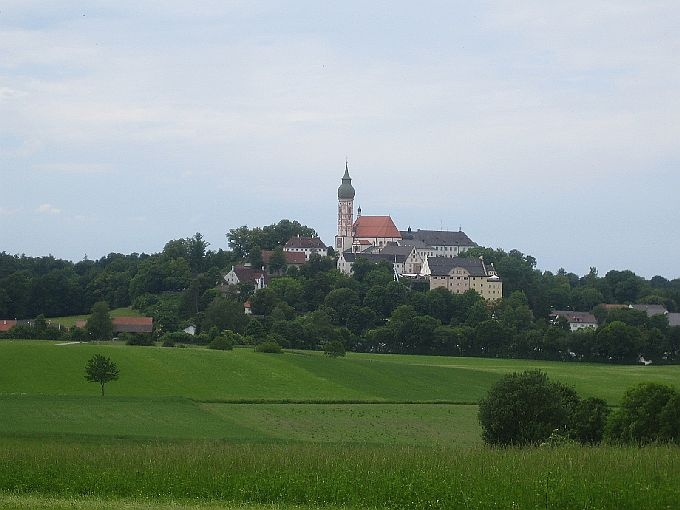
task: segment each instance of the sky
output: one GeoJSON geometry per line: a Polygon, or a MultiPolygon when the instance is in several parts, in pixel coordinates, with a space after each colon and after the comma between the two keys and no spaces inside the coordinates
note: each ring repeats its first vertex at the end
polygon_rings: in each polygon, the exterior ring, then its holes
{"type": "Polygon", "coordinates": [[[629,269],[644,277],[680,278],[679,192],[680,186],[680,5],[676,0],[468,1],[183,1],[4,0],[0,5],[0,252],[76,260],[101,258],[109,253],[156,253],[170,240],[202,234],[213,250],[228,249],[226,234],[231,228],[264,226],[288,218],[313,227],[330,246],[337,230],[337,191],[347,160],[356,192],[355,204],[366,215],[391,215],[399,228],[461,230],[480,245],[532,254],[540,270],[584,273],[629,269]]]}

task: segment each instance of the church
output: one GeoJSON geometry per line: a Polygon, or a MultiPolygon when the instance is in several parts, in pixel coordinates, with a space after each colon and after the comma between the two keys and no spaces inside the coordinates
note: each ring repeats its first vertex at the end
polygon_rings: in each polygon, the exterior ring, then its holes
{"type": "Polygon", "coordinates": [[[353,262],[359,257],[375,261],[386,260],[393,264],[396,279],[402,276],[418,276],[428,278],[431,288],[444,287],[455,293],[461,293],[473,288],[489,301],[502,298],[502,283],[492,264],[485,264],[482,259],[461,257],[468,249],[478,246],[461,230],[455,231],[412,230],[410,226],[406,231],[399,231],[390,216],[367,216],[361,214],[361,207],[357,211],[358,218],[354,219],[354,205],[355,191],[346,161],[345,171],[338,189],[338,216],[335,248],[338,255],[337,268],[343,272],[350,275],[353,262]]]}
{"type": "Polygon", "coordinates": [[[340,253],[350,250],[354,252],[361,252],[372,246],[382,247],[390,243],[397,243],[402,240],[402,236],[390,216],[362,216],[360,207],[357,212],[357,218],[354,222],[354,208],[353,203],[355,195],[355,190],[351,183],[347,161],[346,163],[345,173],[338,191],[338,232],[336,236],[335,249],[340,253]]]}

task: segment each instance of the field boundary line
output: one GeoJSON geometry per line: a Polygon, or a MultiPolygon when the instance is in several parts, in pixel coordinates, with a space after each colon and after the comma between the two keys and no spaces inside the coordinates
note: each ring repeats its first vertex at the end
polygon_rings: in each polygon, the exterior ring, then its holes
{"type": "Polygon", "coordinates": [[[323,405],[343,405],[347,404],[356,405],[374,405],[378,404],[393,405],[478,405],[477,401],[428,400],[367,400],[345,399],[339,400],[317,399],[193,399],[196,403],[227,404],[236,404],[240,405],[245,404],[300,404],[323,405]]]}

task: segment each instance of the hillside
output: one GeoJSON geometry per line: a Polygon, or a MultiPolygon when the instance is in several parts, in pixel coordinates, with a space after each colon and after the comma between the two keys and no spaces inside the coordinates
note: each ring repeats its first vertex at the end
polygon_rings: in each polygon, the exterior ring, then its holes
{"type": "Polygon", "coordinates": [[[358,401],[423,402],[442,401],[475,404],[502,373],[539,367],[551,376],[573,386],[584,396],[598,396],[615,405],[627,387],[643,381],[680,385],[677,366],[625,366],[537,361],[425,356],[351,354],[341,359],[330,359],[317,352],[289,351],[282,355],[261,354],[245,348],[232,351],[215,351],[199,348],[130,347],[115,343],[99,344],[60,344],[55,342],[5,341],[0,343],[0,394],[87,396],[97,394],[97,388],[84,380],[83,373],[85,362],[96,352],[110,357],[120,366],[121,379],[111,384],[107,395],[130,397],[183,397],[196,400],[233,401],[358,401]]]}

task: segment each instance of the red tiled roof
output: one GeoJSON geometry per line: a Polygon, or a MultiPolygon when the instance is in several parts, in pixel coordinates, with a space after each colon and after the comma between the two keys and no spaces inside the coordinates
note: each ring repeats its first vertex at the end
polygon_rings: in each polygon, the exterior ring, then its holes
{"type": "Polygon", "coordinates": [[[153,317],[115,317],[111,319],[114,326],[119,325],[149,325],[149,326],[153,324],[153,317]]]}
{"type": "Polygon", "coordinates": [[[0,332],[4,332],[8,331],[15,326],[16,326],[17,322],[18,321],[14,320],[13,320],[4,319],[0,320],[0,332]]]}
{"type": "MultiPolygon", "coordinates": [[[[115,333],[124,332],[153,332],[153,317],[138,317],[124,316],[122,317],[116,317],[112,318],[113,329],[115,333]]],[[[87,321],[85,320],[77,320],[74,327],[81,328],[85,328],[87,321]]]]}
{"type": "Polygon", "coordinates": [[[114,332],[153,332],[153,317],[114,317],[112,320],[114,332]]]}
{"type": "Polygon", "coordinates": [[[236,266],[232,269],[236,275],[238,279],[241,283],[247,282],[252,283],[261,278],[265,278],[265,282],[268,281],[268,277],[267,273],[259,269],[255,269],[251,267],[243,266],[236,266]]]}
{"type": "MultiPolygon", "coordinates": [[[[304,264],[306,261],[306,257],[304,252],[289,252],[283,251],[287,265],[288,264],[304,264]]],[[[262,260],[264,264],[268,264],[273,253],[273,250],[262,250],[261,252],[262,260]]]]}
{"type": "Polygon", "coordinates": [[[354,237],[363,238],[392,238],[401,239],[401,235],[399,231],[396,227],[390,216],[360,216],[355,222],[353,227],[354,237]]]}

